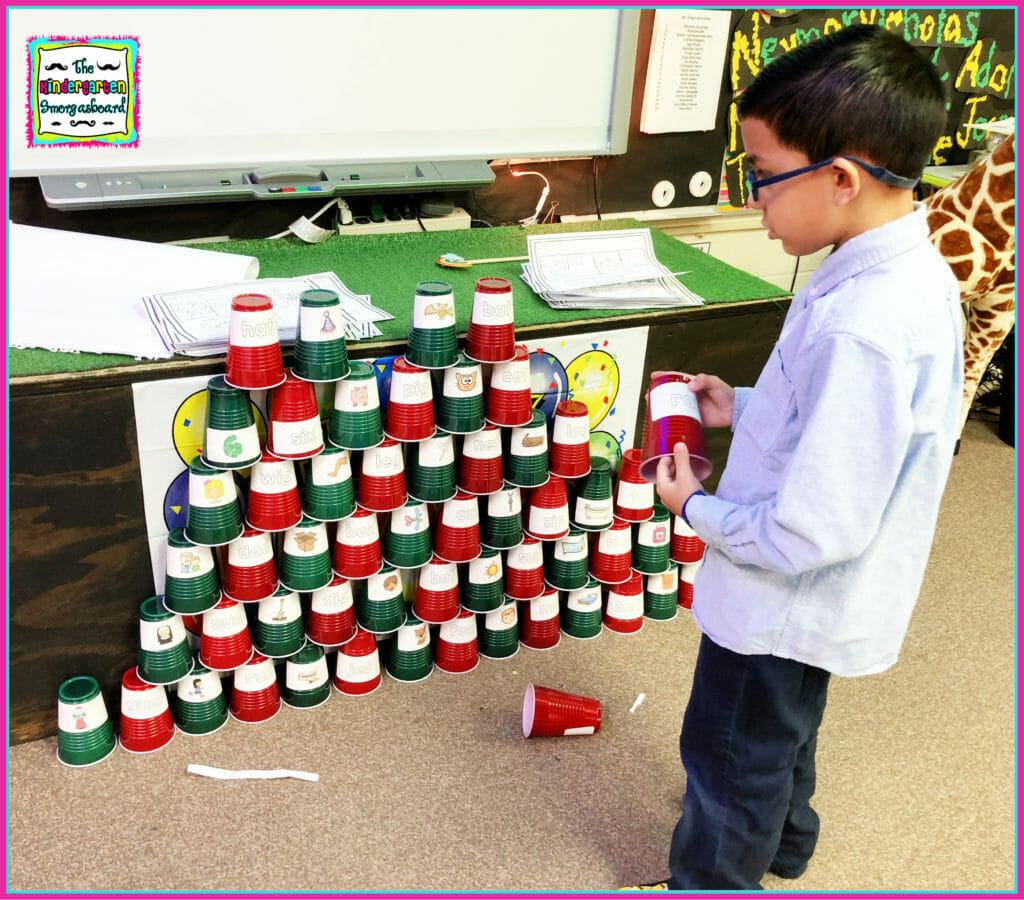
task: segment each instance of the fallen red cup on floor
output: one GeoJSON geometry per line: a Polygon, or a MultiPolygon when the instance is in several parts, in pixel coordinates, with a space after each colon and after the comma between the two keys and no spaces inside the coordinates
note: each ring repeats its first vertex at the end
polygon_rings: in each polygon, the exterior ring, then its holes
{"type": "Polygon", "coordinates": [[[524,737],[548,736],[587,735],[598,733],[602,719],[602,706],[598,700],[545,687],[528,684],[524,697],[522,719],[524,737]]]}

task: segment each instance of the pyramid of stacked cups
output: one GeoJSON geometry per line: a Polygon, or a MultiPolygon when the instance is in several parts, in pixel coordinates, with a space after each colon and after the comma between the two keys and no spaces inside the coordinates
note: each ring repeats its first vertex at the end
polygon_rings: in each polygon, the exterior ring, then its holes
{"type": "MultiPolygon", "coordinates": [[[[376,365],[348,359],[339,296],[325,289],[302,292],[292,367],[286,372],[270,298],[252,293],[233,298],[225,373],[208,380],[203,450],[189,464],[187,522],[167,536],[165,592],[140,604],[138,664],[122,678],[120,744],[129,752],[148,753],[164,747],[178,731],[191,735],[213,733],[231,717],[247,724],[268,721],[285,705],[309,710],[332,695],[365,696],[381,685],[383,673],[400,682],[418,682],[433,672],[468,673],[481,658],[506,659],[523,647],[553,649],[564,635],[586,640],[602,633],[636,634],[646,619],[670,620],[692,595],[692,575],[704,547],[684,522],[655,501],[653,485],[640,473],[641,449],[625,451],[618,474],[606,458],[590,455],[589,409],[574,399],[557,403],[551,422],[532,402],[529,353],[515,342],[512,284],[504,278],[477,280],[464,348],[458,346],[453,288],[440,280],[417,284],[407,350],[393,363],[387,397],[380,396],[376,365]],[[266,439],[262,446],[250,391],[268,390],[266,439]],[[322,416],[315,384],[334,383],[333,408],[322,416]]],[[[113,751],[113,732],[95,681],[81,676],[60,687],[58,757],[68,765],[90,765],[113,751]]]]}

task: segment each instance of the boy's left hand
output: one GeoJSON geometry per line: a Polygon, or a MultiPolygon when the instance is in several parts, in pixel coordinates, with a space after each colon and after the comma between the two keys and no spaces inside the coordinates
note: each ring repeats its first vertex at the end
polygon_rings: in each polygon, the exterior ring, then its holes
{"type": "Polygon", "coordinates": [[[656,490],[662,503],[676,515],[681,515],[684,504],[695,492],[702,490],[702,486],[693,473],[690,462],[688,449],[685,443],[677,442],[673,449],[673,455],[661,458],[656,469],[655,482],[656,490]]]}

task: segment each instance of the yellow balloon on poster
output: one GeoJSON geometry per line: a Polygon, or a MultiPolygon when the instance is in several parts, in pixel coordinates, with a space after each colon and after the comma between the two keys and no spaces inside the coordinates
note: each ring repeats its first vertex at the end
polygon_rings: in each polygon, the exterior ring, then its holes
{"type": "Polygon", "coordinates": [[[567,389],[572,399],[582,402],[587,406],[589,414],[589,426],[591,430],[602,421],[613,407],[619,388],[619,369],[615,360],[607,351],[593,349],[579,355],[565,368],[567,379],[567,389]]]}

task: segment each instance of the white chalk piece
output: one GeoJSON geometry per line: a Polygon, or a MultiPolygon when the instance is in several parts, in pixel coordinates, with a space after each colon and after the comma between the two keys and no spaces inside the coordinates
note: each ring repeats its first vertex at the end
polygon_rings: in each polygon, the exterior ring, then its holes
{"type": "Polygon", "coordinates": [[[640,693],[637,697],[629,711],[631,713],[635,712],[635,711],[645,699],[645,693],[640,693]]]}
{"type": "Polygon", "coordinates": [[[261,779],[295,778],[301,780],[317,782],[320,776],[315,773],[284,769],[264,770],[230,770],[195,764],[189,764],[186,771],[190,774],[195,774],[222,780],[261,779]]]}

